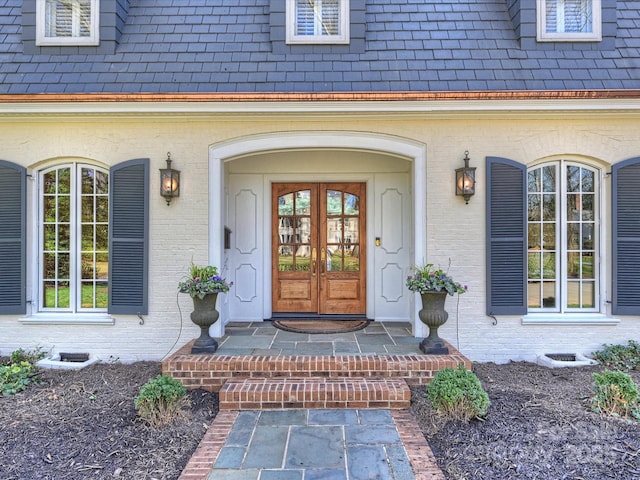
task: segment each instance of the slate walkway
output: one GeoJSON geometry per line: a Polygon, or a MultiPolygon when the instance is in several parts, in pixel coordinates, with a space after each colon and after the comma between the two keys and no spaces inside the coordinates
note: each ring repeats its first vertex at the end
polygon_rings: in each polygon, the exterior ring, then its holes
{"type": "Polygon", "coordinates": [[[410,480],[414,478],[408,458],[389,410],[349,410],[306,410],[244,411],[240,412],[209,476],[210,480],[317,480],[321,479],[344,480],[387,479],[410,480]]]}

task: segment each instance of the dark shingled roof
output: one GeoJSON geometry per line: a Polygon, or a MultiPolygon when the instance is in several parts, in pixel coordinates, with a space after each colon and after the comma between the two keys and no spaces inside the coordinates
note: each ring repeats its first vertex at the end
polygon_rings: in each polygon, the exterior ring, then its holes
{"type": "Polygon", "coordinates": [[[22,0],[0,0],[0,94],[81,93],[349,92],[556,90],[640,89],[640,1],[603,0],[603,4],[616,5],[602,16],[607,32],[614,32],[599,43],[537,43],[524,18],[512,18],[515,5],[536,4],[530,0],[359,0],[364,6],[364,39],[358,48],[329,46],[289,48],[280,40],[281,47],[275,48],[271,0],[130,0],[126,21],[114,51],[102,54],[95,47],[39,48],[25,48],[23,35],[34,30],[26,27],[22,14],[22,0]]]}

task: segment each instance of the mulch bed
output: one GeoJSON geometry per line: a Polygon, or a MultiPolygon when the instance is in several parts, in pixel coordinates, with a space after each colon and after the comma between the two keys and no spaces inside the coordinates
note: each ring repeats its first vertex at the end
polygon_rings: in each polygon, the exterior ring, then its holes
{"type": "MultiPolygon", "coordinates": [[[[603,416],[588,410],[588,400],[593,386],[592,373],[600,371],[600,367],[550,369],[527,363],[518,362],[504,365],[476,364],[474,368],[492,402],[486,419],[464,424],[446,421],[434,413],[424,395],[424,387],[413,387],[412,412],[429,442],[447,479],[492,480],[518,479],[627,480],[640,478],[640,423],[603,416]]],[[[151,428],[136,417],[133,400],[144,383],[160,373],[160,364],[155,361],[131,364],[99,364],[77,371],[44,370],[41,374],[41,382],[14,396],[0,398],[0,480],[63,479],[144,479],[173,480],[177,479],[218,410],[216,394],[200,391],[189,392],[192,404],[187,417],[165,428],[151,428]]],[[[635,383],[640,382],[640,374],[632,372],[635,383]]]]}
{"type": "MultiPolygon", "coordinates": [[[[589,401],[593,387],[592,373],[601,371],[602,367],[588,367],[551,369],[529,363],[520,362],[503,365],[488,364],[474,364],[474,370],[490,397],[491,405],[485,421],[476,420],[468,424],[449,422],[434,414],[429,401],[424,398],[424,389],[414,388],[412,392],[412,411],[431,446],[440,466],[448,479],[493,479],[598,480],[613,479],[628,480],[640,478],[640,423],[623,419],[603,416],[589,410],[589,401]]],[[[640,382],[640,373],[632,372],[635,383],[640,382]]]]}
{"type": "Polygon", "coordinates": [[[133,401],[143,384],[160,373],[161,365],[157,362],[141,362],[133,364],[98,364],[77,371],[43,370],[40,376],[41,382],[14,396],[0,398],[0,480],[124,479],[177,479],[218,410],[218,394],[198,390],[190,392],[191,407],[184,418],[167,427],[153,429],[137,417],[133,401]]]}

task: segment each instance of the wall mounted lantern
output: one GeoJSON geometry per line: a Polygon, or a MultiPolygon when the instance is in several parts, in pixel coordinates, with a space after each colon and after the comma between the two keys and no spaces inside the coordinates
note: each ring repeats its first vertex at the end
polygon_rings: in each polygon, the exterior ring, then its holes
{"type": "Polygon", "coordinates": [[[464,160],[466,166],[456,169],[456,195],[463,197],[467,205],[471,196],[475,194],[475,173],[476,167],[469,167],[469,152],[465,150],[465,156],[464,160]]]}
{"type": "Polygon", "coordinates": [[[160,169],[160,193],[165,199],[168,206],[172,199],[179,196],[180,186],[180,171],[171,168],[172,159],[168,151],[166,160],[167,164],[167,168],[163,169],[160,169]]]}

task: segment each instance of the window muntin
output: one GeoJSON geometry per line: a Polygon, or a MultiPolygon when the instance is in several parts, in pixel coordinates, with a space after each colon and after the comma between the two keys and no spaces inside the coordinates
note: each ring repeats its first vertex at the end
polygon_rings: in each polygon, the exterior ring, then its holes
{"type": "Polygon", "coordinates": [[[301,43],[305,44],[316,43],[349,43],[349,0],[287,0],[287,43],[301,43]]]}
{"type": "Polygon", "coordinates": [[[528,220],[527,224],[528,308],[530,312],[599,312],[598,257],[598,221],[597,170],[577,163],[559,161],[530,168],[527,175],[528,220]]]}
{"type": "Polygon", "coordinates": [[[601,41],[601,0],[538,0],[538,41],[601,41]]]}
{"type": "Polygon", "coordinates": [[[37,18],[37,45],[99,45],[99,5],[98,0],[37,0],[36,14],[37,18]]]}
{"type": "Polygon", "coordinates": [[[40,246],[39,259],[40,311],[89,312],[106,311],[108,304],[108,273],[109,255],[108,246],[109,184],[107,171],[91,165],[69,164],[46,169],[40,175],[40,246]]]}

